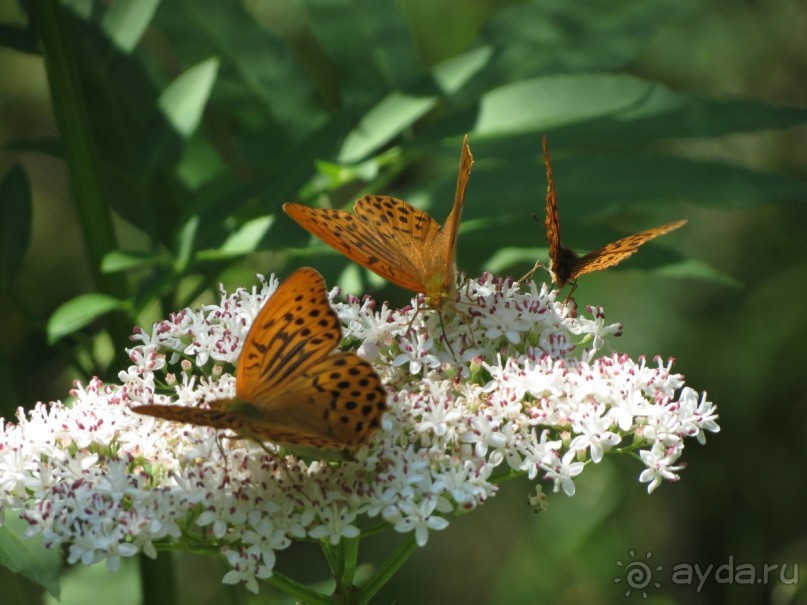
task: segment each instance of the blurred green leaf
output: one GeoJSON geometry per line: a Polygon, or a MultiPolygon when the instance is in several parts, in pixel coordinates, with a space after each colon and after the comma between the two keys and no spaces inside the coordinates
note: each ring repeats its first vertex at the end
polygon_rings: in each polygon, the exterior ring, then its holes
{"type": "Polygon", "coordinates": [[[178,138],[157,109],[158,89],[164,86],[146,68],[138,53],[126,54],[116,47],[94,21],[82,19],[65,10],[62,15],[77,56],[76,66],[84,89],[92,93],[85,95],[86,109],[92,118],[90,122],[105,199],[123,219],[141,229],[150,237],[165,245],[171,243],[185,190],[172,172],[179,157],[180,141],[172,142],[173,158],[160,143],[159,137],[152,145],[154,133],[167,131],[178,138]],[[163,119],[162,130],[153,124],[163,119]]]}
{"type": "Polygon", "coordinates": [[[4,141],[0,146],[0,149],[13,152],[33,152],[40,153],[63,159],[64,157],[64,150],[60,139],[44,138],[38,139],[21,139],[4,141]]]}
{"type": "Polygon", "coordinates": [[[275,220],[275,216],[264,216],[249,221],[231,235],[219,249],[199,251],[196,259],[205,261],[226,259],[244,255],[255,251],[275,220]]]}
{"type": "Polygon", "coordinates": [[[0,183],[0,284],[9,286],[21,264],[30,243],[32,224],[32,202],[30,185],[24,170],[19,166],[15,166],[6,175],[0,183]]]}
{"type": "Polygon", "coordinates": [[[327,54],[338,67],[341,73],[340,85],[343,104],[360,106],[376,102],[392,91],[404,89],[424,71],[413,42],[412,36],[402,15],[402,3],[392,0],[308,0],[306,4],[310,15],[308,26],[327,54]]]}
{"type": "Polygon", "coordinates": [[[128,308],[126,303],[116,298],[102,294],[93,293],[78,296],[59,306],[49,318],[46,331],[49,344],[52,344],[60,339],[81,329],[99,317],[112,311],[128,308]]]}
{"type": "Polygon", "coordinates": [[[206,60],[186,70],[167,87],[160,96],[158,104],[164,115],[177,132],[187,139],[197,127],[200,121],[218,72],[219,60],[214,57],[206,60]]]}
{"type": "Polygon", "coordinates": [[[161,0],[114,0],[109,6],[102,19],[102,28],[113,41],[117,47],[126,53],[131,52],[140,40],[161,0]]]}
{"type": "Polygon", "coordinates": [[[191,259],[201,220],[199,214],[194,214],[183,224],[177,233],[176,243],[175,270],[180,273],[186,269],[191,259]]]}
{"type": "Polygon", "coordinates": [[[103,562],[91,565],[77,565],[66,574],[62,586],[61,598],[57,601],[46,596],[44,605],[86,605],[90,603],[113,603],[117,605],[141,605],[154,603],[154,601],[144,601],[139,583],[138,566],[135,558],[122,558],[120,562],[120,569],[113,574],[103,562]]]}
{"type": "Polygon", "coordinates": [[[339,161],[346,163],[359,161],[389,142],[435,106],[438,97],[414,97],[398,92],[393,92],[364,115],[356,128],[347,136],[339,156],[339,161]]]}
{"type": "Polygon", "coordinates": [[[14,573],[19,573],[42,587],[58,599],[60,595],[61,552],[57,549],[45,549],[43,538],[41,534],[25,539],[24,534],[29,525],[26,521],[22,520],[15,511],[6,511],[4,524],[0,529],[0,563],[14,573]]]}
{"type": "Polygon", "coordinates": [[[102,271],[106,273],[111,273],[141,268],[158,265],[164,265],[170,262],[166,257],[147,252],[129,251],[114,250],[104,256],[102,263],[102,271]]]}
{"type": "Polygon", "coordinates": [[[472,101],[486,91],[507,83],[548,74],[617,70],[623,68],[643,50],[661,26],[669,26],[701,6],[699,0],[623,0],[617,4],[592,0],[578,0],[574,2],[563,0],[534,0],[505,8],[494,15],[484,27],[482,34],[484,41],[497,49],[493,59],[479,75],[458,91],[457,96],[472,101]]]}
{"type": "Polygon", "coordinates": [[[474,131],[480,134],[500,134],[546,129],[572,123],[588,121],[605,116],[622,121],[626,121],[672,111],[683,103],[683,99],[658,84],[646,82],[623,74],[586,74],[543,77],[507,85],[487,93],[481,100],[478,119],[474,131]]]}
{"type": "Polygon", "coordinates": [[[706,281],[711,281],[726,286],[739,289],[743,287],[743,283],[731,276],[714,268],[703,262],[695,259],[688,259],[673,263],[669,263],[660,267],[654,271],[658,275],[675,277],[694,278],[700,279],[706,281]]]}
{"type": "Polygon", "coordinates": [[[34,33],[29,29],[6,24],[0,24],[0,46],[4,46],[22,52],[32,54],[39,54],[39,48],[38,41],[34,33]]]}
{"type": "Polygon", "coordinates": [[[548,260],[548,248],[544,247],[505,247],[496,251],[485,263],[486,270],[493,274],[502,274],[515,265],[528,265],[533,264],[540,259],[548,260]]]}
{"type": "Polygon", "coordinates": [[[275,33],[267,30],[245,11],[241,3],[223,3],[216,0],[173,0],[162,4],[153,25],[172,41],[172,48],[183,64],[197,64],[215,53],[221,63],[216,85],[211,100],[219,110],[229,116],[245,135],[267,129],[273,136],[264,135],[263,144],[277,150],[278,154],[286,150],[289,141],[310,132],[323,122],[324,112],[317,106],[314,86],[286,42],[275,33]]]}
{"type": "Polygon", "coordinates": [[[494,50],[489,46],[482,46],[446,60],[434,66],[433,73],[436,82],[444,94],[449,95],[457,91],[487,65],[493,56],[494,50]]]}
{"type": "Polygon", "coordinates": [[[77,15],[85,19],[90,19],[93,13],[93,9],[95,4],[95,0],[60,0],[61,3],[72,11],[77,15]]]}

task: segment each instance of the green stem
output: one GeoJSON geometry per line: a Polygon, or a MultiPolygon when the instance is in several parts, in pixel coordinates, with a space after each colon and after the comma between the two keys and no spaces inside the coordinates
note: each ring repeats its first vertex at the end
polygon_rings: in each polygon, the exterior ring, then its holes
{"type": "Polygon", "coordinates": [[[387,583],[417,548],[414,532],[410,532],[405,540],[381,566],[367,584],[361,587],[357,601],[357,605],[365,605],[370,602],[371,598],[387,583]]]}
{"type": "Polygon", "coordinates": [[[323,595],[316,591],[307,587],[274,570],[272,576],[266,579],[265,582],[282,592],[296,598],[301,602],[307,605],[333,605],[333,601],[330,597],[323,595]]]}
{"type": "Polygon", "coordinates": [[[341,584],[344,590],[353,590],[354,582],[358,556],[359,538],[344,538],[340,541],[343,546],[343,566],[341,580],[341,584]]]}
{"type": "Polygon", "coordinates": [[[358,555],[359,538],[342,538],[337,546],[333,547],[329,544],[323,544],[323,552],[329,564],[335,583],[334,591],[332,596],[333,602],[342,605],[355,605],[356,591],[354,580],[358,555]]]}
{"type": "Polygon", "coordinates": [[[138,556],[140,568],[140,576],[142,603],[150,605],[172,605],[176,602],[176,598],[173,580],[173,561],[171,553],[164,552],[155,559],[150,559],[142,553],[138,556]]]}
{"type": "MultiPolygon", "coordinates": [[[[52,0],[33,0],[30,4],[33,23],[40,38],[53,106],[70,174],[74,200],[82,227],[85,245],[94,279],[99,291],[123,300],[128,299],[128,287],[123,274],[105,274],[101,272],[102,258],[118,246],[109,209],[102,192],[102,180],[85,99],[81,85],[74,45],[75,32],[70,28],[69,18],[60,2],[52,0]]],[[[116,357],[112,368],[123,367],[127,364],[127,357],[121,345],[129,341],[130,323],[123,312],[109,315],[108,329],[114,343],[116,357]]]]}

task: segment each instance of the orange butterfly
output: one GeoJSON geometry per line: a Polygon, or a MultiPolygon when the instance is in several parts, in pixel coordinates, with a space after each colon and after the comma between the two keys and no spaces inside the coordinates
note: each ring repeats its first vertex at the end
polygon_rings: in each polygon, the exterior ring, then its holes
{"type": "Polygon", "coordinates": [[[380,419],[386,408],[386,395],[379,378],[369,363],[350,352],[331,353],[342,339],[340,319],[329,304],[322,276],[315,269],[303,268],[296,271],[278,287],[261,309],[248,333],[237,365],[235,398],[212,401],[209,409],[172,405],[146,405],[132,408],[135,412],[179,422],[232,430],[240,437],[298,447],[349,449],[363,445],[380,425],[380,419]]]}
{"type": "Polygon", "coordinates": [[[444,299],[451,297],[456,290],[456,275],[455,262],[458,230],[473,159],[466,135],[463,141],[458,179],[453,208],[442,227],[426,213],[399,199],[380,195],[367,195],[355,202],[353,214],[342,210],[312,208],[296,203],[287,203],[282,207],[290,217],[307,230],[352,260],[399,286],[411,291],[425,294],[427,305],[440,311],[444,299]]]}
{"type": "Polygon", "coordinates": [[[675,230],[686,224],[687,220],[681,220],[639,232],[606,245],[581,257],[572,250],[562,245],[560,241],[558,207],[546,135],[543,136],[543,147],[548,185],[546,197],[546,214],[545,225],[551,263],[550,270],[553,282],[561,289],[566,283],[575,281],[579,276],[611,267],[632,255],[646,242],[657,237],[675,230]]]}

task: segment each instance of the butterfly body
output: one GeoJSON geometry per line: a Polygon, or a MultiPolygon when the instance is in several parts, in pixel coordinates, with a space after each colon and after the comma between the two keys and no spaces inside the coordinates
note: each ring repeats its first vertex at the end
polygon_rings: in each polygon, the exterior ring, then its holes
{"type": "Polygon", "coordinates": [[[290,446],[307,446],[315,448],[349,449],[361,446],[380,425],[380,418],[386,408],[386,393],[371,365],[351,352],[331,353],[341,340],[341,325],[337,315],[330,306],[322,277],[313,269],[305,268],[294,272],[272,295],[258,314],[246,338],[236,371],[236,393],[234,398],[214,400],[205,408],[170,405],[149,405],[132,408],[135,412],[181,422],[231,430],[238,436],[290,446]]]}
{"type": "Polygon", "coordinates": [[[581,257],[571,249],[560,244],[559,215],[553,175],[546,136],[543,137],[543,147],[547,178],[546,211],[545,225],[547,241],[549,245],[550,267],[553,283],[559,288],[574,282],[579,276],[611,267],[632,255],[645,243],[650,240],[675,230],[686,224],[687,220],[676,221],[631,235],[608,244],[581,257]]]}
{"type": "Polygon", "coordinates": [[[455,265],[457,237],[467,185],[473,160],[466,136],[462,150],[459,173],[453,208],[442,226],[425,212],[400,199],[381,195],[366,195],[355,202],[352,214],[344,210],[313,208],[296,203],[284,203],[284,211],[301,226],[352,260],[404,289],[424,294],[429,307],[439,310],[446,298],[452,296],[456,289],[456,270],[455,265]]]}

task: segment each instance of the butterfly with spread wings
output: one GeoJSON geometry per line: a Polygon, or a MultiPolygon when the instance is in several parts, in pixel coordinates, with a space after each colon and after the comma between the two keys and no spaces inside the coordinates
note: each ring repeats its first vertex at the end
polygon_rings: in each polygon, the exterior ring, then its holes
{"type": "Polygon", "coordinates": [[[303,268],[296,271],[278,287],[259,312],[247,335],[237,365],[235,398],[211,401],[208,408],[173,405],[145,405],[131,408],[135,412],[178,422],[233,430],[238,437],[302,448],[350,450],[367,443],[372,433],[380,427],[380,419],[386,408],[386,394],[379,378],[369,363],[351,352],[334,352],[342,337],[340,320],[330,305],[322,276],[313,268],[303,268]]]}
{"type": "MultiPolygon", "coordinates": [[[[553,283],[560,289],[568,283],[573,283],[572,293],[576,287],[576,278],[585,274],[606,269],[615,265],[634,254],[646,242],[675,230],[687,223],[686,219],[673,222],[636,233],[608,244],[587,254],[580,256],[571,249],[561,244],[560,238],[558,206],[552,169],[548,148],[547,137],[543,136],[543,145],[547,181],[545,229],[547,241],[549,245],[550,271],[553,283]]],[[[527,275],[531,276],[540,263],[527,275]]]]}
{"type": "Polygon", "coordinates": [[[295,203],[285,203],[283,209],[290,217],[307,230],[352,260],[393,283],[412,292],[424,294],[428,305],[439,312],[445,299],[452,297],[456,289],[456,257],[457,237],[465,196],[473,160],[467,136],[463,140],[459,171],[453,207],[444,225],[440,226],[431,216],[402,200],[382,195],[367,195],[356,201],[352,213],[343,210],[314,208],[295,203]]]}

